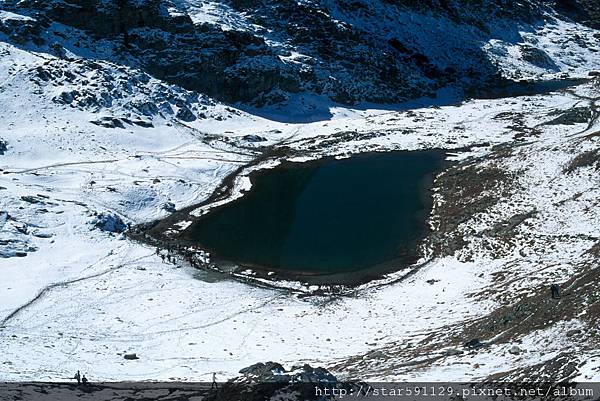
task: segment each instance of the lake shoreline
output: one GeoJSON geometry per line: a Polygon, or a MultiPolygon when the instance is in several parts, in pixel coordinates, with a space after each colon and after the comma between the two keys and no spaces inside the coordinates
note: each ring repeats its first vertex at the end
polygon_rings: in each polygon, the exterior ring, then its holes
{"type": "Polygon", "coordinates": [[[135,227],[128,233],[130,237],[157,248],[157,253],[164,252],[166,258],[176,263],[183,263],[200,269],[223,274],[223,279],[233,278],[261,286],[290,289],[304,293],[339,293],[354,289],[363,285],[380,281],[388,274],[396,272],[401,275],[426,262],[419,248],[429,233],[430,228],[426,216],[422,221],[424,232],[423,236],[404,248],[404,254],[352,272],[336,273],[320,273],[278,269],[253,263],[241,263],[220,258],[216,255],[205,256],[207,249],[183,235],[189,226],[200,221],[215,210],[234,204],[244,198],[245,190],[236,197],[235,190],[236,180],[247,177],[250,181],[272,170],[268,162],[275,162],[277,168],[297,167],[324,163],[328,161],[353,158],[366,158],[386,154],[432,153],[442,156],[442,161],[439,170],[422,179],[430,181],[429,186],[420,191],[419,197],[427,203],[427,208],[430,212],[435,176],[456,163],[446,160],[447,152],[459,152],[467,149],[451,149],[395,150],[366,152],[342,156],[332,155],[299,162],[292,160],[300,155],[283,155],[281,149],[274,149],[273,152],[266,152],[255,160],[237,169],[223,180],[221,185],[204,201],[175,212],[163,219],[135,227]],[[197,214],[198,210],[204,210],[203,214],[197,214]]]}

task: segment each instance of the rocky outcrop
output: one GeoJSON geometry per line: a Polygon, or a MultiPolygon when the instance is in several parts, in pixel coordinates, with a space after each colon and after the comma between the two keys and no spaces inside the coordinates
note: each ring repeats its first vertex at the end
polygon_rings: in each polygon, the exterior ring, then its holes
{"type": "Polygon", "coordinates": [[[0,33],[6,34],[10,40],[17,44],[23,44],[30,42],[39,45],[43,44],[41,37],[43,29],[37,20],[9,13],[4,13],[0,9],[0,33]]]}
{"type": "Polygon", "coordinates": [[[596,0],[555,0],[554,5],[555,9],[565,15],[566,15],[575,20],[596,29],[600,29],[600,1],[596,0]]]}
{"type": "Polygon", "coordinates": [[[18,8],[27,8],[43,12],[45,17],[55,21],[91,32],[96,35],[102,37],[125,35],[129,30],[137,28],[156,28],[172,32],[190,32],[193,28],[190,18],[186,14],[171,15],[168,10],[172,5],[169,1],[157,0],[82,0],[75,2],[70,2],[38,0],[24,0],[18,3],[18,8]]]}
{"type": "Polygon", "coordinates": [[[93,226],[103,231],[114,233],[120,233],[124,232],[127,228],[127,226],[119,216],[105,213],[100,213],[94,217],[92,222],[93,226]]]}
{"type": "MultiPolygon", "coordinates": [[[[548,3],[536,0],[523,1],[509,0],[502,1],[432,0],[425,1],[403,0],[309,0],[300,2],[292,0],[229,0],[220,2],[246,23],[245,28],[203,21],[195,23],[187,10],[185,1],[157,0],[84,0],[76,2],[37,0],[15,2],[15,9],[33,16],[38,25],[31,21],[23,23],[17,40],[42,40],[41,32],[53,21],[84,30],[97,37],[114,40],[116,57],[141,67],[157,78],[226,102],[241,102],[259,106],[286,101],[295,94],[323,95],[336,102],[350,104],[359,102],[392,103],[434,94],[437,89],[450,85],[467,88],[491,82],[497,78],[498,68],[480,46],[493,37],[492,31],[501,25],[501,36],[518,37],[521,24],[532,23],[540,18],[548,3]]],[[[523,47],[523,58],[537,66],[551,70],[555,67],[548,56],[532,47],[523,47]]],[[[179,116],[184,121],[192,121],[194,117],[183,108],[179,116]]],[[[590,15],[582,0],[573,7],[590,15]]]]}
{"type": "Polygon", "coordinates": [[[241,370],[240,376],[225,383],[216,392],[211,392],[207,399],[215,401],[225,400],[230,401],[243,400],[247,401],[271,399],[276,396],[285,397],[286,400],[301,400],[306,401],[324,399],[322,394],[326,391],[330,392],[334,389],[348,389],[353,384],[340,382],[327,370],[320,367],[314,368],[307,364],[293,367],[288,371],[281,364],[274,362],[257,363],[241,370]]]}

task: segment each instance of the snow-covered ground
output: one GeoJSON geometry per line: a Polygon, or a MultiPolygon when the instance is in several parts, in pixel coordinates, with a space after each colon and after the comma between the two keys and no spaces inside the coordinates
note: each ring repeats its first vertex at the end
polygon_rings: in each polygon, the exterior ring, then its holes
{"type": "MultiPolygon", "coordinates": [[[[259,361],[274,360],[289,365],[303,362],[338,367],[338,373],[352,375],[352,367],[372,363],[364,356],[377,349],[390,355],[417,346],[409,361],[441,356],[444,349],[417,351],[424,340],[453,334],[515,298],[577,273],[587,259],[586,252],[600,239],[597,170],[587,165],[568,175],[563,170],[573,158],[587,150],[598,149],[598,125],[584,123],[543,125],[560,112],[591,104],[600,95],[597,81],[557,92],[522,97],[467,101],[459,104],[394,110],[330,108],[331,118],[306,124],[284,123],[233,109],[152,79],[125,80],[140,73],[100,60],[93,66],[65,61],[0,42],[0,139],[8,144],[0,163],[0,380],[59,380],[79,369],[94,380],[209,380],[216,371],[220,380],[236,375],[239,369],[259,361]],[[260,154],[242,137],[249,134],[261,135],[271,145],[286,144],[310,158],[328,154],[344,155],[373,150],[445,148],[453,150],[451,160],[462,161],[483,157],[482,166],[493,165],[514,174],[515,192],[460,225],[468,244],[452,255],[422,260],[427,264],[408,279],[379,286],[366,286],[347,297],[297,297],[284,290],[257,287],[223,275],[168,263],[157,256],[153,248],[95,226],[100,214],[116,216],[131,226],[166,216],[169,202],[179,209],[207,199],[225,176],[260,154]],[[538,211],[508,244],[498,242],[493,250],[487,248],[481,235],[500,220],[534,209],[538,211]],[[85,106],[85,90],[95,91],[125,78],[119,97],[98,108],[85,106]],[[206,112],[208,118],[185,123],[174,117],[182,106],[206,112]],[[40,78],[39,70],[71,72],[66,84],[40,78]],[[176,105],[161,104],[156,94],[168,92],[181,100],[176,105]],[[143,113],[143,102],[158,103],[160,111],[149,117],[143,113]],[[515,145],[508,156],[495,157],[499,144],[515,145]],[[115,127],[98,125],[103,117],[120,119],[115,127]],[[72,103],[56,101],[76,89],[72,103]],[[500,285],[510,289],[509,293],[489,292],[500,285]],[[125,353],[137,353],[139,360],[124,360],[125,353]]],[[[371,379],[460,380],[480,378],[544,362],[567,350],[577,352],[581,345],[562,335],[582,323],[573,318],[550,329],[533,330],[518,340],[527,353],[509,354],[510,345],[503,341],[478,352],[447,356],[429,363],[397,366],[386,357],[376,357],[366,375],[371,379]]],[[[579,378],[599,380],[600,359],[590,357],[579,378]]],[[[598,58],[586,52],[587,64],[570,72],[578,76],[600,64],[598,58]]],[[[207,15],[227,15],[213,10],[210,2],[194,2],[207,15]]],[[[443,194],[437,193],[438,208],[443,208],[443,194]]],[[[489,48],[500,55],[497,42],[489,48]]]]}

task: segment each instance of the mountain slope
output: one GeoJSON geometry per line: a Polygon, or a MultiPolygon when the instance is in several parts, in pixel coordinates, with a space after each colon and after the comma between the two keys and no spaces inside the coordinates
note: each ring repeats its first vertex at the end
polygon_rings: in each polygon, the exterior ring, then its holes
{"type": "Polygon", "coordinates": [[[425,3],[405,1],[253,1],[213,2],[196,0],[182,1],[111,1],[89,0],[72,3],[59,1],[22,0],[17,2],[5,2],[5,7],[31,16],[20,40],[66,48],[75,54],[93,51],[94,55],[143,69],[158,78],[227,102],[242,102],[258,105],[287,102],[295,95],[320,95],[339,103],[352,104],[359,102],[395,103],[424,96],[435,96],[437,89],[450,87],[461,92],[465,89],[501,83],[502,65],[506,59],[515,58],[522,61],[518,72],[512,71],[511,79],[582,70],[580,61],[597,42],[590,31],[571,32],[552,19],[561,15],[543,2],[446,1],[425,3]],[[68,39],[78,33],[59,27],[56,23],[88,32],[103,43],[68,39]],[[555,48],[566,46],[569,51],[556,54],[555,48]],[[536,44],[535,36],[549,39],[536,44]]]}

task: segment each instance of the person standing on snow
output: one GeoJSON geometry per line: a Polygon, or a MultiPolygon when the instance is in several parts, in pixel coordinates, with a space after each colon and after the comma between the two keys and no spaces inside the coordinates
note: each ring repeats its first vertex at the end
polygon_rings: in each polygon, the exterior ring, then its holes
{"type": "Polygon", "coordinates": [[[214,387],[214,389],[218,389],[218,386],[216,380],[216,373],[213,372],[212,378],[211,391],[214,387]]]}

